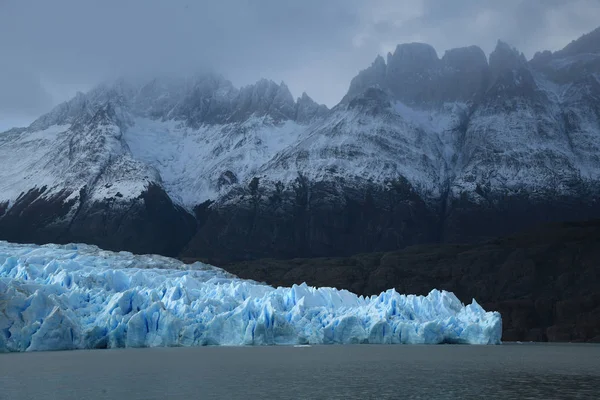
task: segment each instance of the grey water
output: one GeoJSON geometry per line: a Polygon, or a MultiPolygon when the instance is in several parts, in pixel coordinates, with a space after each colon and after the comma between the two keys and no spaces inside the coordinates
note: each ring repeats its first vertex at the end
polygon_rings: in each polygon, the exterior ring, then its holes
{"type": "Polygon", "coordinates": [[[369,345],[294,347],[221,347],[133,349],[0,354],[0,399],[194,399],[527,399],[600,399],[600,345],[572,344],[506,344],[497,346],[472,346],[450,345],[428,346],[402,345],[369,345]]]}

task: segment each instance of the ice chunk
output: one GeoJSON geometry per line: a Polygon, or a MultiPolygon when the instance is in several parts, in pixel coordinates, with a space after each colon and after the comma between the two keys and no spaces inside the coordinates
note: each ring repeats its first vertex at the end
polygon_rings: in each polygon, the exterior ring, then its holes
{"type": "Polygon", "coordinates": [[[112,253],[88,245],[44,246],[22,245],[0,242],[0,351],[26,351],[94,348],[219,345],[298,345],[352,343],[422,343],[426,344],[445,343],[498,344],[501,338],[501,318],[498,312],[486,312],[475,300],[465,307],[451,292],[433,290],[426,296],[402,295],[392,289],[375,296],[365,298],[344,290],[310,287],[305,284],[275,288],[252,281],[240,279],[218,268],[199,263],[186,265],[176,260],[158,256],[137,256],[126,252],[112,253]]]}

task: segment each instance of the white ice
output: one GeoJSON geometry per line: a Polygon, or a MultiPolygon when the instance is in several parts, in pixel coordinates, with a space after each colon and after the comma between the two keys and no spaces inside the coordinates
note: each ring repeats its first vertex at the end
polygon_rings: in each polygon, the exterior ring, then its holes
{"type": "Polygon", "coordinates": [[[218,268],[199,263],[187,265],[175,260],[158,256],[137,256],[126,252],[114,253],[86,245],[49,245],[43,246],[12,244],[0,241],[0,351],[26,351],[93,348],[222,345],[292,345],[358,343],[444,343],[499,344],[501,337],[501,318],[498,312],[486,312],[474,301],[465,307],[451,292],[433,290],[427,296],[401,295],[392,289],[375,296],[363,298],[345,290],[311,287],[306,284],[275,288],[252,281],[240,279],[218,268]]]}

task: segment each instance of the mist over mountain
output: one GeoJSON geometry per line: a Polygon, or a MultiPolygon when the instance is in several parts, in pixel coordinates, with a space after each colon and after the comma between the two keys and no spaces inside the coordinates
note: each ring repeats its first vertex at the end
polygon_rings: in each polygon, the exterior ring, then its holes
{"type": "Polygon", "coordinates": [[[113,249],[229,260],[246,258],[345,255],[361,252],[392,250],[419,243],[476,241],[516,231],[541,222],[584,219],[600,216],[600,68],[599,29],[554,52],[539,52],[529,62],[522,53],[500,40],[489,57],[477,46],[449,50],[440,58],[434,48],[424,43],[401,44],[385,58],[379,57],[352,80],[342,101],[331,109],[312,100],[306,92],[295,100],[286,84],[264,79],[239,89],[220,74],[204,73],[180,78],[122,79],[105,83],[62,104],[24,128],[12,129],[0,135],[0,238],[20,242],[86,242],[113,249]]]}

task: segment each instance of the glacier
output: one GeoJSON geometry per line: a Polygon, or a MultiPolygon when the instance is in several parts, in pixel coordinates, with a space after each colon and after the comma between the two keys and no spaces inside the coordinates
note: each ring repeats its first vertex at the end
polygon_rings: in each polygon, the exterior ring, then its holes
{"type": "Polygon", "coordinates": [[[501,344],[502,321],[499,312],[486,312],[475,300],[469,305],[463,305],[453,293],[433,289],[427,296],[403,295],[392,289],[375,296],[362,297],[345,290],[311,287],[305,284],[275,288],[258,282],[241,279],[219,268],[201,263],[185,264],[177,260],[155,255],[136,255],[126,252],[109,252],[92,245],[24,245],[0,241],[0,352],[133,347],[224,345],[291,345],[368,343],[379,344],[437,344],[442,343],[501,344]]]}

